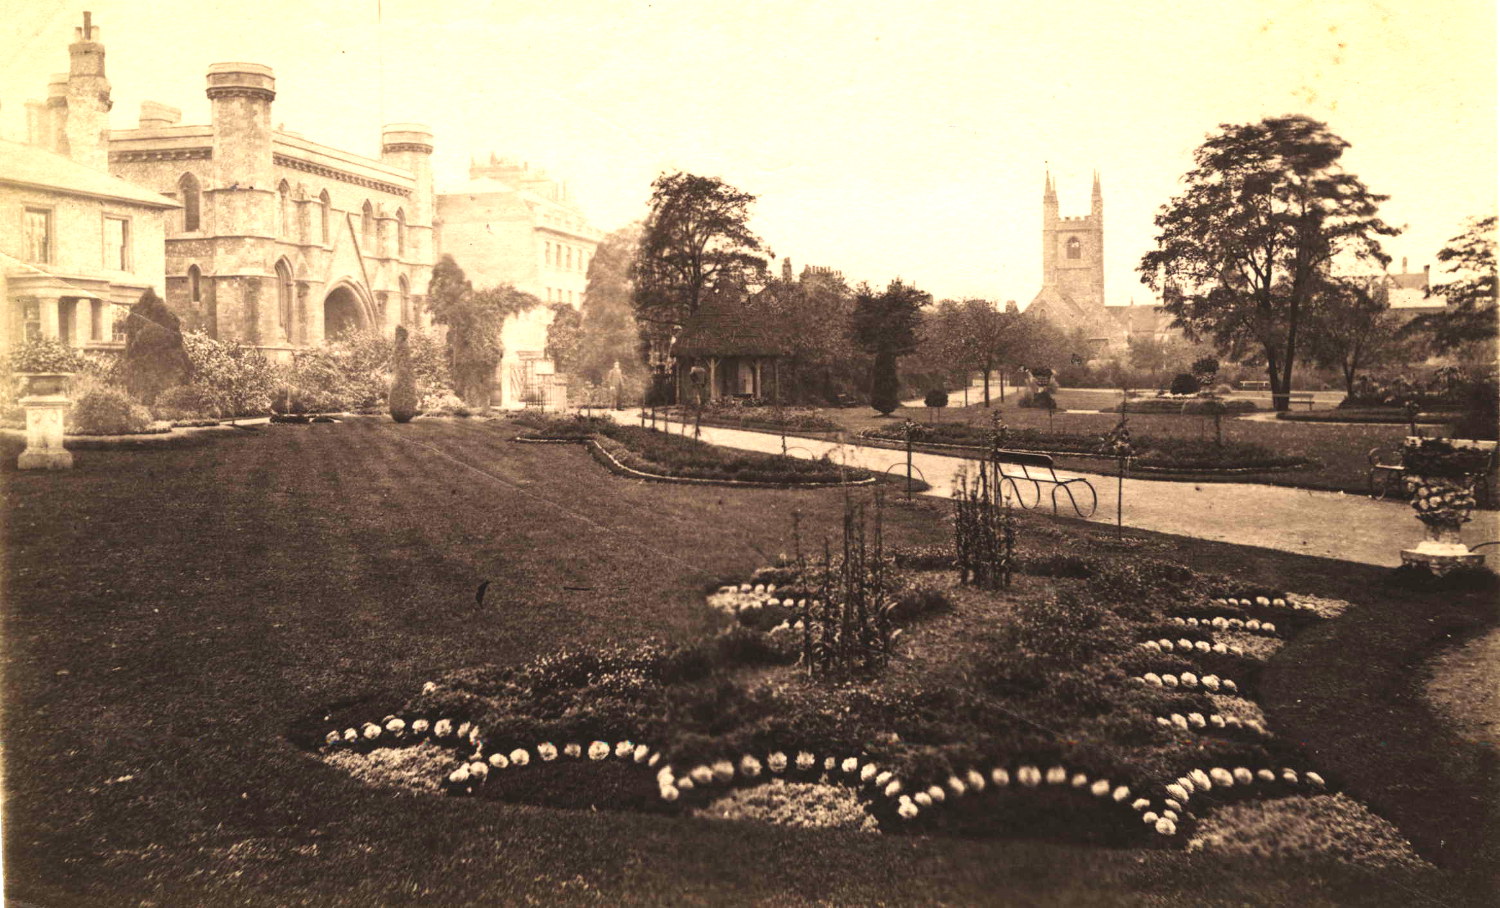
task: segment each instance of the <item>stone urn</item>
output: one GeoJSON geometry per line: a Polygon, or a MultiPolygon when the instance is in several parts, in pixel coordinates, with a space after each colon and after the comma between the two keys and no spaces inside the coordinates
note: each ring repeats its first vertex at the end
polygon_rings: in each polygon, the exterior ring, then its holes
{"type": "Polygon", "coordinates": [[[67,392],[72,373],[32,372],[28,373],[16,373],[21,393],[18,403],[26,412],[26,448],[18,458],[18,468],[23,469],[70,469],[73,465],[73,456],[63,447],[64,422],[69,403],[67,392]]]}
{"type": "Polygon", "coordinates": [[[1461,525],[1470,521],[1475,502],[1475,482],[1489,467],[1494,447],[1443,439],[1409,437],[1403,449],[1403,464],[1406,488],[1415,516],[1425,526],[1426,537],[1414,547],[1401,552],[1403,565],[1425,568],[1438,577],[1460,568],[1478,568],[1484,563],[1484,555],[1471,552],[1461,540],[1461,525]]]}

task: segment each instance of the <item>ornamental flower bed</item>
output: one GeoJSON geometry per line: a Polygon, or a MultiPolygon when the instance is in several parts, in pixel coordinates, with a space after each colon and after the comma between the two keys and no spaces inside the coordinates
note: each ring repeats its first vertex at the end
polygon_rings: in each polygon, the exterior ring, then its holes
{"type": "MultiPolygon", "coordinates": [[[[377,721],[341,720],[325,725],[311,745],[331,754],[434,743],[456,754],[463,765],[443,770],[439,787],[451,794],[560,807],[606,807],[678,814],[727,810],[725,804],[775,803],[760,815],[805,815],[776,796],[733,795],[769,782],[840,786],[859,800],[860,810],[837,798],[839,822],[860,825],[866,816],[882,830],[1064,838],[1085,842],[1180,845],[1205,810],[1239,800],[1323,791],[1328,783],[1292,744],[1277,739],[1251,703],[1259,661],[1216,635],[1257,630],[1286,635],[1290,620],[1275,628],[1235,610],[1321,619],[1289,597],[1203,576],[1171,562],[1090,554],[1064,564],[1031,550],[1011,591],[993,593],[966,587],[947,610],[910,617],[893,665],[833,684],[808,674],[797,629],[786,621],[745,621],[746,612],[796,611],[802,577],[785,564],[708,594],[729,627],[694,643],[561,652],[520,667],[481,667],[451,672],[377,721]],[[1230,612],[1208,619],[1181,612],[1230,612]]],[[[892,586],[941,587],[953,577],[941,552],[921,552],[936,571],[894,567],[914,560],[909,552],[891,557],[892,586]]]]}
{"type": "MultiPolygon", "coordinates": [[[[1131,440],[1135,467],[1176,471],[1255,470],[1278,470],[1309,466],[1312,462],[1308,458],[1271,451],[1259,445],[1241,442],[1215,443],[1211,440],[1135,435],[1131,440]]],[[[1034,429],[1009,429],[1003,442],[1007,449],[1091,456],[1114,456],[1100,453],[1100,436],[1041,432],[1034,429]]],[[[988,451],[992,438],[992,428],[958,423],[942,423],[924,428],[924,436],[917,442],[970,447],[988,451]]],[[[863,430],[861,437],[889,441],[905,441],[900,426],[880,426],[863,430]]]]}
{"type": "Polygon", "coordinates": [[[810,460],[733,450],[660,430],[617,424],[606,417],[566,418],[522,414],[514,420],[531,430],[521,435],[522,440],[594,442],[619,465],[650,475],[674,478],[793,485],[873,481],[876,475],[863,469],[842,467],[828,460],[810,460]]]}

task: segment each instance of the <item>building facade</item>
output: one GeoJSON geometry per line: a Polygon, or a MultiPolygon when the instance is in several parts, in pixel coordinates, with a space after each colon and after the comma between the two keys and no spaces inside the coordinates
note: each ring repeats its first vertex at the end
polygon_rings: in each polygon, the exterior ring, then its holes
{"type": "Polygon", "coordinates": [[[1083,332],[1094,355],[1121,353],[1132,337],[1148,336],[1161,340],[1168,332],[1169,318],[1156,306],[1111,306],[1106,303],[1104,272],[1104,220],[1101,181],[1097,170],[1094,175],[1089,215],[1061,217],[1055,184],[1049,172],[1045,178],[1042,212],[1042,246],[1043,286],[1025,310],[1028,316],[1046,320],[1065,333],[1083,332]]]}
{"type": "MultiPolygon", "coordinates": [[[[581,305],[587,285],[587,270],[603,233],[591,226],[564,183],[551,179],[544,170],[491,155],[487,163],[470,162],[469,182],[459,190],[437,195],[438,254],[451,254],[474,286],[482,288],[510,284],[548,304],[581,305]]],[[[541,306],[508,320],[501,332],[505,355],[497,374],[500,405],[512,407],[542,400],[553,366],[545,357],[546,333],[552,319],[551,306],[541,306]]]]}
{"type": "Polygon", "coordinates": [[[102,133],[108,142],[92,141],[88,160],[122,179],[175,199],[178,206],[165,225],[165,298],[187,327],[201,329],[216,337],[259,347],[277,360],[353,329],[427,326],[422,304],[433,260],[432,132],[416,123],[385,126],[378,159],[322,145],[271,125],[276,82],[270,68],[252,63],[218,63],[208,68],[206,88],[213,115],[208,125],[183,125],[178,108],[145,101],[135,129],[108,130],[108,101],[95,105],[103,78],[104,47],[96,41],[73,46],[76,77],[52,84],[47,102],[27,106],[33,141],[57,150],[76,149],[102,133]]]}
{"type": "Polygon", "coordinates": [[[116,346],[126,312],[148,289],[161,294],[165,279],[164,250],[165,222],[175,215],[176,201],[106,173],[110,89],[104,70],[104,48],[87,14],[70,49],[70,72],[52,78],[48,105],[28,104],[33,144],[0,141],[0,300],[0,342],[8,346],[30,338],[53,337],[79,348],[116,346]]]}

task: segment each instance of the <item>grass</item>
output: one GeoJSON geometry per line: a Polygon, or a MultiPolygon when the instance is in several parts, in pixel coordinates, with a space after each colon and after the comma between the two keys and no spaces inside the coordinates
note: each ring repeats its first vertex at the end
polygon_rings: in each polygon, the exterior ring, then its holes
{"type": "MultiPolygon", "coordinates": [[[[1407,427],[1387,424],[1338,425],[1275,420],[1255,420],[1225,417],[1221,422],[1225,444],[1255,444],[1276,454],[1310,458],[1320,465],[1314,468],[1233,474],[1231,481],[1361,493],[1368,493],[1368,452],[1373,448],[1397,448],[1408,433],[1407,427]]],[[[1046,411],[1019,408],[1015,389],[1008,389],[1004,406],[992,391],[992,404],[1003,409],[1004,420],[1011,429],[1086,436],[1102,436],[1118,422],[1117,414],[1097,412],[1100,408],[1118,404],[1119,394],[1110,392],[1062,390],[1059,394],[1059,406],[1071,412],[1056,412],[1050,419],[1046,411]]],[[[1130,426],[1136,438],[1214,439],[1212,418],[1179,415],[1131,413],[1130,426]]],[[[924,425],[932,421],[988,425],[992,411],[978,403],[933,411],[922,407],[900,408],[892,414],[893,419],[909,418],[924,425]]],[[[850,435],[871,427],[884,428],[892,423],[867,408],[825,409],[821,414],[840,423],[850,435]]],[[[1106,462],[1095,458],[1060,457],[1057,466],[1074,471],[1107,472],[1106,462]]],[[[1153,477],[1198,482],[1227,478],[1209,473],[1187,473],[1153,477]]],[[[1427,435],[1439,435],[1439,430],[1429,426],[1424,430],[1427,435]]]]}
{"type": "MultiPolygon", "coordinates": [[[[286,738],[291,725],[336,703],[403,695],[456,666],[523,662],[560,647],[696,638],[719,621],[702,602],[703,590],[744,575],[786,547],[794,508],[807,528],[835,526],[843,492],[717,489],[620,482],[575,447],[510,445],[503,427],[468,421],[374,419],[236,433],[203,446],[168,450],[83,452],[71,473],[15,473],[16,441],[4,442],[4,672],[6,897],[35,904],[488,904],[526,901],[935,903],[1104,901],[1411,904],[1417,893],[1452,898],[1446,878],[1408,878],[1322,863],[1288,863],[1032,842],[897,837],[439,799],[368,787],[308,757],[286,738]],[[483,606],[475,606],[476,586],[491,581],[483,606]]],[[[1288,736],[1310,741],[1353,794],[1374,804],[1430,853],[1438,839],[1462,843],[1442,856],[1448,868],[1480,867],[1474,848],[1496,776],[1469,745],[1451,743],[1413,720],[1421,704],[1397,668],[1484,618],[1479,598],[1391,589],[1386,571],[1259,550],[1138,534],[1173,547],[1175,557],[1252,582],[1368,602],[1372,633],[1386,616],[1410,615],[1411,635],[1370,653],[1316,637],[1263,673],[1272,719],[1288,736]],[[1382,734],[1428,774],[1397,786],[1376,754],[1352,752],[1382,734]],[[1331,703],[1304,694],[1330,672],[1342,680],[1331,703]]],[[[944,542],[944,511],[919,506],[889,510],[885,530],[892,545],[944,542]]],[[[1060,527],[1059,547],[1094,536],[1088,525],[1035,518],[1030,525],[1060,527]]]]}

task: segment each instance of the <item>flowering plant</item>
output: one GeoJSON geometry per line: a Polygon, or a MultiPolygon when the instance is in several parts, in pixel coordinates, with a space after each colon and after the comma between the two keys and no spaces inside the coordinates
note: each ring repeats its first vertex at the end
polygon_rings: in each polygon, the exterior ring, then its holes
{"type": "Polygon", "coordinates": [[[1416,513],[1417,518],[1425,524],[1455,527],[1471,520],[1471,512],[1475,505],[1474,485],[1472,479],[1438,476],[1408,477],[1406,482],[1411,504],[1416,513]]]}
{"type": "Polygon", "coordinates": [[[1119,423],[1101,438],[1099,453],[1109,455],[1121,459],[1126,459],[1134,456],[1134,450],[1128,425],[1128,419],[1122,417],[1119,423]]]}
{"type": "Polygon", "coordinates": [[[10,353],[10,367],[14,373],[71,373],[81,371],[84,366],[84,359],[67,345],[54,338],[38,338],[17,344],[10,353]]]}

